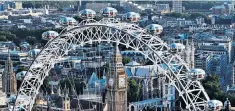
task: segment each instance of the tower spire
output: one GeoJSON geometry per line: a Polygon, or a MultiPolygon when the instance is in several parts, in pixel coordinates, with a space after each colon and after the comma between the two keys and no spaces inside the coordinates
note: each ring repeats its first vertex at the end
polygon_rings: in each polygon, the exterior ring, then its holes
{"type": "Polygon", "coordinates": [[[51,94],[54,94],[54,89],[53,91],[54,87],[53,89],[53,84],[51,84],[51,94]]]}
{"type": "Polygon", "coordinates": [[[118,48],[118,43],[114,44],[116,45],[112,56],[110,69],[110,73],[107,73],[107,78],[109,87],[108,85],[107,91],[108,101],[109,101],[107,107],[108,105],[108,111],[127,111],[127,76],[125,72],[125,70],[122,63],[122,56],[118,48]]]}
{"type": "Polygon", "coordinates": [[[103,76],[102,78],[105,79],[106,75],[106,72],[104,67],[103,76]]]}
{"type": "Polygon", "coordinates": [[[59,87],[57,91],[57,93],[60,97],[61,95],[61,88],[62,87],[58,86],[59,87]]]}
{"type": "Polygon", "coordinates": [[[10,55],[10,51],[8,47],[8,59],[6,60],[10,61],[11,60],[10,55]]]}
{"type": "Polygon", "coordinates": [[[4,92],[9,95],[11,94],[15,94],[17,93],[16,80],[15,74],[13,70],[13,64],[10,57],[10,50],[8,46],[8,55],[7,59],[5,63],[5,67],[4,72],[2,77],[3,87],[3,92],[4,92]]]}
{"type": "Polygon", "coordinates": [[[115,48],[115,54],[119,54],[120,53],[118,45],[118,43],[116,43],[115,48]]]}
{"type": "Polygon", "coordinates": [[[190,67],[193,68],[194,68],[194,52],[195,54],[194,42],[192,38],[191,49],[191,53],[190,54],[191,58],[190,56],[191,61],[190,59],[191,64],[190,67]]]}

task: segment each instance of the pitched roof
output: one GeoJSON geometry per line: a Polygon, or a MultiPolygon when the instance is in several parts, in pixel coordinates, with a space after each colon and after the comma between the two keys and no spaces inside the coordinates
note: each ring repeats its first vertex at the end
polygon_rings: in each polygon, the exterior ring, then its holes
{"type": "Polygon", "coordinates": [[[93,72],[89,80],[88,81],[88,85],[91,87],[95,85],[95,82],[99,80],[95,72],[93,72]]]}
{"type": "Polygon", "coordinates": [[[126,66],[139,66],[140,64],[135,61],[132,61],[128,63],[127,62],[126,66]]]}

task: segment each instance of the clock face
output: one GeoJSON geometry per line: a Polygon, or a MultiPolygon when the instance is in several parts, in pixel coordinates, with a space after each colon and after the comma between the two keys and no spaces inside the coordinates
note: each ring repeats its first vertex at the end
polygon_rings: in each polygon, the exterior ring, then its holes
{"type": "Polygon", "coordinates": [[[108,85],[112,87],[114,82],[113,79],[114,78],[110,78],[108,82],[108,85]]]}
{"type": "Polygon", "coordinates": [[[125,86],[125,81],[126,83],[125,78],[119,78],[119,88],[124,88],[125,86]]]}

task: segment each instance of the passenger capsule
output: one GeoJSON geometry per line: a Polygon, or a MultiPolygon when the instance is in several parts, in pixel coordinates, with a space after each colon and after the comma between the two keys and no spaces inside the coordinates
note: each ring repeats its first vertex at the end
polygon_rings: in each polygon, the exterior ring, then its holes
{"type": "Polygon", "coordinates": [[[223,103],[221,101],[217,100],[211,100],[207,102],[209,103],[208,104],[209,110],[214,111],[220,111],[222,109],[223,105],[223,103]]]}
{"type": "Polygon", "coordinates": [[[118,11],[114,8],[110,7],[105,7],[107,8],[102,9],[102,11],[101,11],[103,16],[106,17],[111,17],[109,18],[113,17],[116,17],[118,11]]]}
{"type": "Polygon", "coordinates": [[[22,72],[18,72],[16,75],[16,79],[22,81],[24,78],[27,71],[20,71],[22,72]]]}
{"type": "Polygon", "coordinates": [[[123,19],[129,22],[138,22],[140,19],[140,15],[138,13],[134,12],[129,12],[125,14],[124,13],[123,19]]]}
{"type": "Polygon", "coordinates": [[[146,27],[146,28],[149,33],[154,34],[161,34],[163,30],[163,27],[161,25],[155,24],[151,24],[146,27]]]}
{"type": "Polygon", "coordinates": [[[170,46],[171,52],[175,52],[173,53],[179,52],[183,52],[184,49],[185,51],[185,46],[183,44],[179,43],[174,43],[170,44],[170,46]]]}
{"type": "Polygon", "coordinates": [[[40,53],[41,49],[31,49],[28,53],[30,57],[35,57],[40,53]]]}
{"type": "Polygon", "coordinates": [[[95,17],[96,16],[96,12],[94,10],[90,9],[85,9],[83,10],[82,10],[79,12],[79,16],[84,19],[91,19],[95,17]]]}
{"type": "Polygon", "coordinates": [[[53,31],[47,31],[42,34],[42,39],[46,40],[50,40],[58,36],[59,34],[57,32],[53,31]]]}
{"type": "Polygon", "coordinates": [[[62,25],[76,25],[77,23],[77,22],[74,18],[70,17],[62,17],[59,19],[59,23],[62,25]]]}
{"type": "Polygon", "coordinates": [[[193,80],[199,80],[204,79],[206,73],[205,72],[203,69],[198,69],[194,68],[196,69],[191,69],[189,73],[190,78],[193,80]]]}
{"type": "Polygon", "coordinates": [[[16,95],[11,95],[9,99],[10,104],[11,103],[15,103],[16,99],[16,95]]]}

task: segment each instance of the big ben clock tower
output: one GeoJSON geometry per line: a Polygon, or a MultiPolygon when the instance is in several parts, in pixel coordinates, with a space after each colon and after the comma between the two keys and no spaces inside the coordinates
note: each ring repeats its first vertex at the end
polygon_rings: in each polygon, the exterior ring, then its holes
{"type": "Polygon", "coordinates": [[[108,111],[127,111],[127,78],[124,67],[123,66],[122,61],[122,57],[118,48],[118,45],[116,45],[116,47],[114,51],[110,65],[110,69],[108,74],[107,77],[107,87],[108,85],[107,91],[108,91],[107,95],[108,101],[107,100],[108,107],[108,111]]]}

